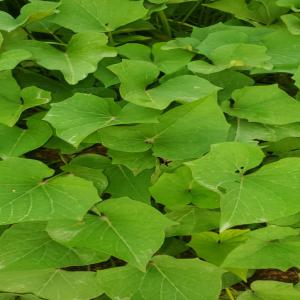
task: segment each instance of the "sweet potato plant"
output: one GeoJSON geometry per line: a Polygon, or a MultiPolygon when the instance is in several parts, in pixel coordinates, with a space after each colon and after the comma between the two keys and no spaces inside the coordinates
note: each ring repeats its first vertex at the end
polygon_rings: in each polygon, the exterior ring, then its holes
{"type": "Polygon", "coordinates": [[[1,0],[0,8],[0,300],[91,300],[300,300],[298,270],[300,263],[300,0],[108,0],[1,0]]]}

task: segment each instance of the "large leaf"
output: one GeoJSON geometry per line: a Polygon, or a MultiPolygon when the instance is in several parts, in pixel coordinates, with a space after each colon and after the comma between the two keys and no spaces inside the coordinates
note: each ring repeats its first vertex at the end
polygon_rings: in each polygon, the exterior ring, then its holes
{"type": "Polygon", "coordinates": [[[235,103],[226,105],[225,110],[230,115],[245,119],[251,122],[256,122],[273,125],[283,125],[300,121],[300,103],[290,96],[276,85],[270,85],[266,86],[259,86],[247,87],[233,92],[232,97],[235,103]]]}
{"type": "Polygon", "coordinates": [[[45,122],[37,120],[32,119],[27,121],[28,130],[24,130],[18,127],[9,127],[0,124],[0,157],[4,158],[8,156],[19,156],[34,149],[38,148],[44,144],[45,144],[52,134],[52,131],[49,125],[45,122]]]}
{"type": "Polygon", "coordinates": [[[191,168],[195,180],[199,183],[221,194],[221,231],[226,229],[235,225],[264,222],[291,215],[300,211],[299,198],[298,199],[299,189],[298,181],[300,177],[300,158],[286,158],[276,162],[268,164],[255,171],[252,170],[261,163],[264,155],[258,146],[251,144],[233,143],[225,143],[212,146],[210,153],[199,159],[186,164],[191,168]]]}
{"type": "Polygon", "coordinates": [[[114,30],[121,26],[132,22],[145,16],[147,12],[143,5],[143,1],[119,0],[62,0],[59,9],[60,13],[51,20],[62,26],[69,28],[75,32],[79,32],[91,30],[102,32],[109,32],[114,30]]]}
{"type": "Polygon", "coordinates": [[[32,53],[32,59],[36,61],[40,65],[49,70],[58,70],[62,72],[67,82],[73,85],[77,83],[81,80],[87,77],[87,75],[96,71],[99,61],[105,57],[112,57],[116,55],[116,51],[112,48],[106,46],[107,42],[107,38],[103,33],[99,33],[95,31],[87,31],[89,32],[84,32],[73,35],[65,51],[61,51],[46,43],[29,40],[14,43],[9,47],[13,49],[18,48],[24,49],[32,53]]]}
{"type": "Polygon", "coordinates": [[[124,99],[135,104],[156,109],[165,109],[172,101],[187,102],[192,102],[216,93],[220,88],[212,84],[206,80],[192,75],[184,75],[172,78],[164,82],[160,85],[151,89],[147,89],[147,86],[155,81],[159,74],[159,68],[150,62],[135,60],[123,60],[121,63],[110,66],[109,69],[119,77],[121,83],[120,92],[124,99]]]}
{"type": "Polygon", "coordinates": [[[130,264],[144,271],[147,263],[155,252],[159,249],[164,240],[164,229],[174,223],[167,219],[152,207],[140,202],[134,201],[128,198],[118,198],[105,201],[96,207],[101,216],[88,215],[82,222],[77,223],[66,221],[59,221],[51,222],[48,227],[48,232],[52,238],[63,244],[74,247],[84,247],[104,252],[124,260],[130,264]]]}
{"type": "Polygon", "coordinates": [[[249,238],[247,241],[231,251],[221,265],[226,268],[237,268],[260,269],[274,268],[277,269],[286,270],[292,267],[300,267],[300,254],[299,256],[300,242],[298,230],[287,227],[268,226],[268,227],[256,230],[248,234],[249,238]]]}
{"type": "Polygon", "coordinates": [[[216,101],[215,97],[210,97],[191,103],[185,104],[168,111],[159,118],[159,124],[147,125],[141,125],[126,127],[126,126],[105,128],[100,131],[102,143],[109,148],[120,151],[129,152],[142,152],[152,148],[155,156],[162,157],[168,159],[189,159],[198,157],[207,151],[211,144],[225,141],[227,136],[228,125],[216,101]]]}
{"type": "Polygon", "coordinates": [[[70,272],[62,270],[49,269],[45,270],[42,270],[6,272],[0,272],[0,287],[1,291],[16,293],[31,293],[46,299],[67,300],[81,299],[82,300],[89,300],[102,294],[103,292],[96,278],[96,274],[92,272],[70,272]]]}
{"type": "Polygon", "coordinates": [[[220,294],[221,286],[221,277],[222,271],[214,266],[197,259],[177,259],[167,256],[155,256],[152,260],[148,267],[147,272],[143,273],[131,267],[126,266],[108,270],[98,271],[98,277],[101,285],[108,296],[114,299],[120,298],[154,300],[158,299],[165,300],[173,299],[182,300],[216,300],[220,294]],[[208,290],[207,286],[207,282],[211,282],[208,290]]]}
{"type": "Polygon", "coordinates": [[[14,225],[5,231],[0,238],[0,248],[1,252],[0,257],[0,270],[7,271],[17,271],[34,270],[52,268],[58,268],[79,265],[84,265],[99,262],[107,259],[108,255],[99,252],[81,248],[75,249],[68,248],[52,240],[46,232],[45,230],[46,224],[34,222],[14,225]]]}
{"type": "Polygon", "coordinates": [[[77,146],[89,135],[99,129],[116,124],[126,124],[142,122],[144,123],[155,122],[159,112],[151,109],[140,107],[130,104],[122,108],[111,99],[104,99],[90,94],[76,93],[75,95],[61,102],[53,104],[45,119],[51,123],[56,130],[58,136],[72,145],[77,146]]]}
{"type": "Polygon", "coordinates": [[[0,192],[1,196],[0,207],[0,224],[10,224],[19,222],[58,219],[64,218],[71,219],[81,219],[91,206],[100,200],[98,196],[97,191],[93,186],[92,183],[80,178],[70,175],[48,178],[53,175],[54,171],[39,161],[19,158],[12,158],[0,162],[0,192]]]}

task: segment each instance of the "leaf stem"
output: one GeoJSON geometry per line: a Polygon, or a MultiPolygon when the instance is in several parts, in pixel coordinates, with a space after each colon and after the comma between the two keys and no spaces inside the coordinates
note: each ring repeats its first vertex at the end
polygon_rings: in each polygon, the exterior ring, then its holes
{"type": "Polygon", "coordinates": [[[197,8],[199,6],[200,2],[200,0],[198,0],[192,7],[182,20],[183,23],[190,17],[197,8]]]}
{"type": "Polygon", "coordinates": [[[169,22],[166,16],[164,11],[159,11],[158,14],[159,17],[163,28],[164,33],[169,37],[171,38],[172,36],[171,28],[169,24],[169,22]]]}
{"type": "Polygon", "coordinates": [[[111,45],[115,45],[115,41],[114,41],[112,32],[110,30],[108,33],[107,31],[109,41],[111,45]]]}
{"type": "Polygon", "coordinates": [[[228,296],[230,300],[235,300],[235,299],[230,289],[231,288],[227,288],[225,289],[228,296]]]}

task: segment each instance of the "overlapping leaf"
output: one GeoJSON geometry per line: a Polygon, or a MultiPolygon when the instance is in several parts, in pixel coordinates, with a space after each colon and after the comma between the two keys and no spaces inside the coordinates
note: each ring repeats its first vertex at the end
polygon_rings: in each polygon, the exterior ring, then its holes
{"type": "Polygon", "coordinates": [[[177,259],[167,256],[157,256],[152,259],[146,274],[130,267],[120,267],[113,270],[98,271],[98,278],[106,294],[113,298],[118,296],[124,298],[137,299],[154,300],[159,298],[163,300],[173,299],[184,300],[216,300],[219,294],[221,287],[221,277],[222,271],[214,266],[197,259],[177,259]],[[210,282],[210,289],[205,288],[208,281],[210,282]],[[124,288],[122,282],[128,282],[124,288]]]}
{"type": "Polygon", "coordinates": [[[199,159],[187,164],[191,168],[195,180],[199,183],[221,194],[221,231],[236,225],[264,222],[278,218],[291,215],[300,211],[299,201],[297,197],[299,186],[297,183],[300,177],[300,162],[299,158],[287,158],[264,166],[257,170],[249,174],[246,173],[258,166],[262,161],[264,155],[258,146],[249,144],[236,143],[225,143],[212,146],[210,153],[199,159]]]}

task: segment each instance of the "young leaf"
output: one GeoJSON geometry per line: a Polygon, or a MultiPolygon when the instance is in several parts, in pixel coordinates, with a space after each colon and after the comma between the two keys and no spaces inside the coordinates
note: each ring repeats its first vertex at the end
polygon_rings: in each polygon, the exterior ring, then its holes
{"type": "Polygon", "coordinates": [[[112,199],[105,201],[96,207],[100,214],[101,212],[101,216],[88,215],[83,221],[79,223],[63,220],[49,223],[47,231],[53,239],[65,245],[73,247],[84,247],[104,252],[124,260],[141,270],[145,271],[146,265],[153,255],[160,247],[164,240],[164,231],[166,227],[174,224],[149,205],[136,201],[123,197],[125,198],[112,199]]]}
{"type": "Polygon", "coordinates": [[[236,225],[265,222],[278,218],[291,215],[300,211],[299,201],[297,196],[300,191],[297,183],[300,177],[300,158],[286,158],[276,162],[265,165],[256,171],[249,174],[245,173],[256,167],[262,162],[264,155],[258,146],[251,144],[244,144],[232,142],[215,145],[211,146],[211,152],[198,160],[186,163],[191,169],[195,180],[204,186],[220,193],[221,197],[221,231],[236,225]]]}
{"type": "Polygon", "coordinates": [[[96,278],[96,274],[92,272],[70,272],[62,270],[49,269],[45,270],[20,271],[8,272],[0,272],[0,287],[1,291],[16,293],[30,293],[45,299],[56,299],[75,300],[73,299],[89,300],[102,294],[103,292],[96,278]]]}
{"type": "Polygon", "coordinates": [[[144,17],[147,12],[143,5],[143,1],[117,0],[62,0],[59,9],[60,13],[55,16],[51,21],[68,28],[76,32],[80,32],[92,30],[102,32],[109,32],[113,31],[119,27],[127,24],[144,17]]]}
{"type": "Polygon", "coordinates": [[[66,218],[69,219],[81,219],[90,207],[95,203],[100,201],[97,192],[92,183],[80,178],[71,175],[49,178],[55,172],[41,162],[33,160],[18,158],[11,158],[0,162],[0,194],[2,195],[0,203],[1,208],[0,217],[0,224],[11,224],[19,222],[32,221],[37,221],[66,218]]]}
{"type": "Polygon", "coordinates": [[[80,246],[79,248],[75,249],[68,248],[52,240],[46,232],[45,230],[46,224],[42,223],[33,222],[31,223],[23,223],[14,225],[5,231],[0,238],[0,271],[12,271],[39,270],[50,268],[58,268],[79,265],[84,265],[107,260],[108,255],[102,253],[97,250],[93,251],[88,249],[84,249],[80,246]]]}
{"type": "Polygon", "coordinates": [[[128,266],[116,268],[108,270],[98,271],[98,278],[105,293],[112,298],[120,298],[137,299],[154,300],[158,299],[165,300],[173,299],[184,300],[216,300],[220,294],[221,288],[221,277],[222,271],[214,266],[197,259],[178,259],[168,256],[155,256],[152,260],[147,269],[146,273],[141,272],[128,266]],[[207,286],[207,282],[211,282],[208,290],[207,286]],[[124,286],[124,281],[127,284],[124,286]]]}

